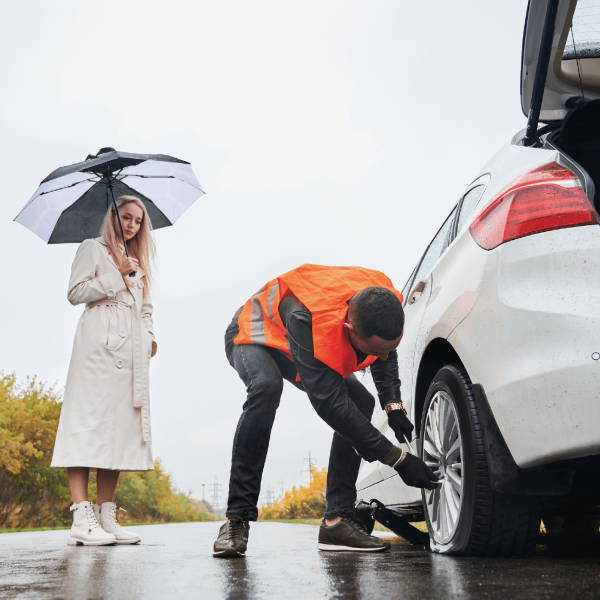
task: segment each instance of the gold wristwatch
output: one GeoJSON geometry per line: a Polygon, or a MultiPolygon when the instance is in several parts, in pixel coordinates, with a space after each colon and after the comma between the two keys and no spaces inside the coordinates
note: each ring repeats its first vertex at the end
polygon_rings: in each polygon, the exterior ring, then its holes
{"type": "Polygon", "coordinates": [[[388,404],[385,408],[386,413],[389,414],[391,411],[396,410],[401,410],[406,417],[407,413],[407,412],[401,400],[400,402],[396,402],[388,404]]]}

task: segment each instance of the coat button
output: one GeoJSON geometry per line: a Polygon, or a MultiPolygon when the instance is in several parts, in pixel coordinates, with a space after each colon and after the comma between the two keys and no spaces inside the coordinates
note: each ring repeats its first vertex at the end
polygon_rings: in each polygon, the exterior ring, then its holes
{"type": "Polygon", "coordinates": [[[137,284],[138,288],[140,288],[140,289],[144,287],[144,283],[141,281],[140,280],[137,284]]]}
{"type": "Polygon", "coordinates": [[[115,297],[115,293],[114,290],[110,289],[108,290],[107,291],[107,296],[108,298],[112,298],[115,297]]]}
{"type": "Polygon", "coordinates": [[[123,367],[123,361],[119,359],[119,360],[116,361],[116,367],[120,369],[121,368],[123,367]]]}
{"type": "Polygon", "coordinates": [[[123,310],[125,305],[123,304],[125,303],[119,302],[118,305],[118,309],[123,310]]]}
{"type": "Polygon", "coordinates": [[[121,330],[120,329],[119,334],[121,337],[125,337],[126,336],[126,332],[125,330],[121,330]]]}

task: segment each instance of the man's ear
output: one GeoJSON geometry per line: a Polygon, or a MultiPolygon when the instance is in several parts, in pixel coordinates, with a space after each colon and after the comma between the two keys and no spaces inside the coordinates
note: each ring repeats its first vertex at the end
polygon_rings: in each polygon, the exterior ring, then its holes
{"type": "Polygon", "coordinates": [[[351,324],[347,321],[346,320],[343,324],[344,329],[348,330],[349,331],[353,331],[353,328],[351,324]]]}

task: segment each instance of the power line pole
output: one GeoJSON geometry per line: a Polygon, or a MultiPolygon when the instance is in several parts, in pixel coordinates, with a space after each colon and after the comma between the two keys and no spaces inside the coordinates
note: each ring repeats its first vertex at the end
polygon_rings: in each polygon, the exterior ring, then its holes
{"type": "Polygon", "coordinates": [[[212,505],[215,510],[220,509],[220,497],[222,486],[218,483],[218,479],[215,475],[215,480],[213,484],[213,500],[212,505]]]}
{"type": "Polygon", "coordinates": [[[285,483],[283,479],[283,477],[280,483],[281,483],[281,497],[283,501],[284,495],[284,488],[285,483]]]}
{"type": "Polygon", "coordinates": [[[266,500],[267,506],[272,506],[274,502],[274,493],[273,489],[269,486],[267,488],[267,502],[266,500]]]}
{"type": "Polygon", "coordinates": [[[205,501],[205,485],[203,482],[202,487],[202,500],[205,501]]]}
{"type": "MultiPolygon", "coordinates": [[[[308,469],[310,480],[310,485],[312,485],[313,475],[313,471],[315,467],[316,458],[312,458],[311,456],[311,452],[309,450],[308,457],[303,460],[308,462],[308,469]]],[[[306,471],[306,470],[301,471],[301,473],[307,472],[306,471]]]]}

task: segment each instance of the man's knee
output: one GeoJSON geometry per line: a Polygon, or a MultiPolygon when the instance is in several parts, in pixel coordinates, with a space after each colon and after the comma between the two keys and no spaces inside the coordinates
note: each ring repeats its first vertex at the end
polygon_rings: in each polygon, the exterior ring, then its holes
{"type": "Polygon", "coordinates": [[[278,406],[283,390],[283,378],[280,376],[276,376],[261,373],[252,378],[250,385],[248,388],[248,397],[259,397],[272,402],[278,406]]]}

